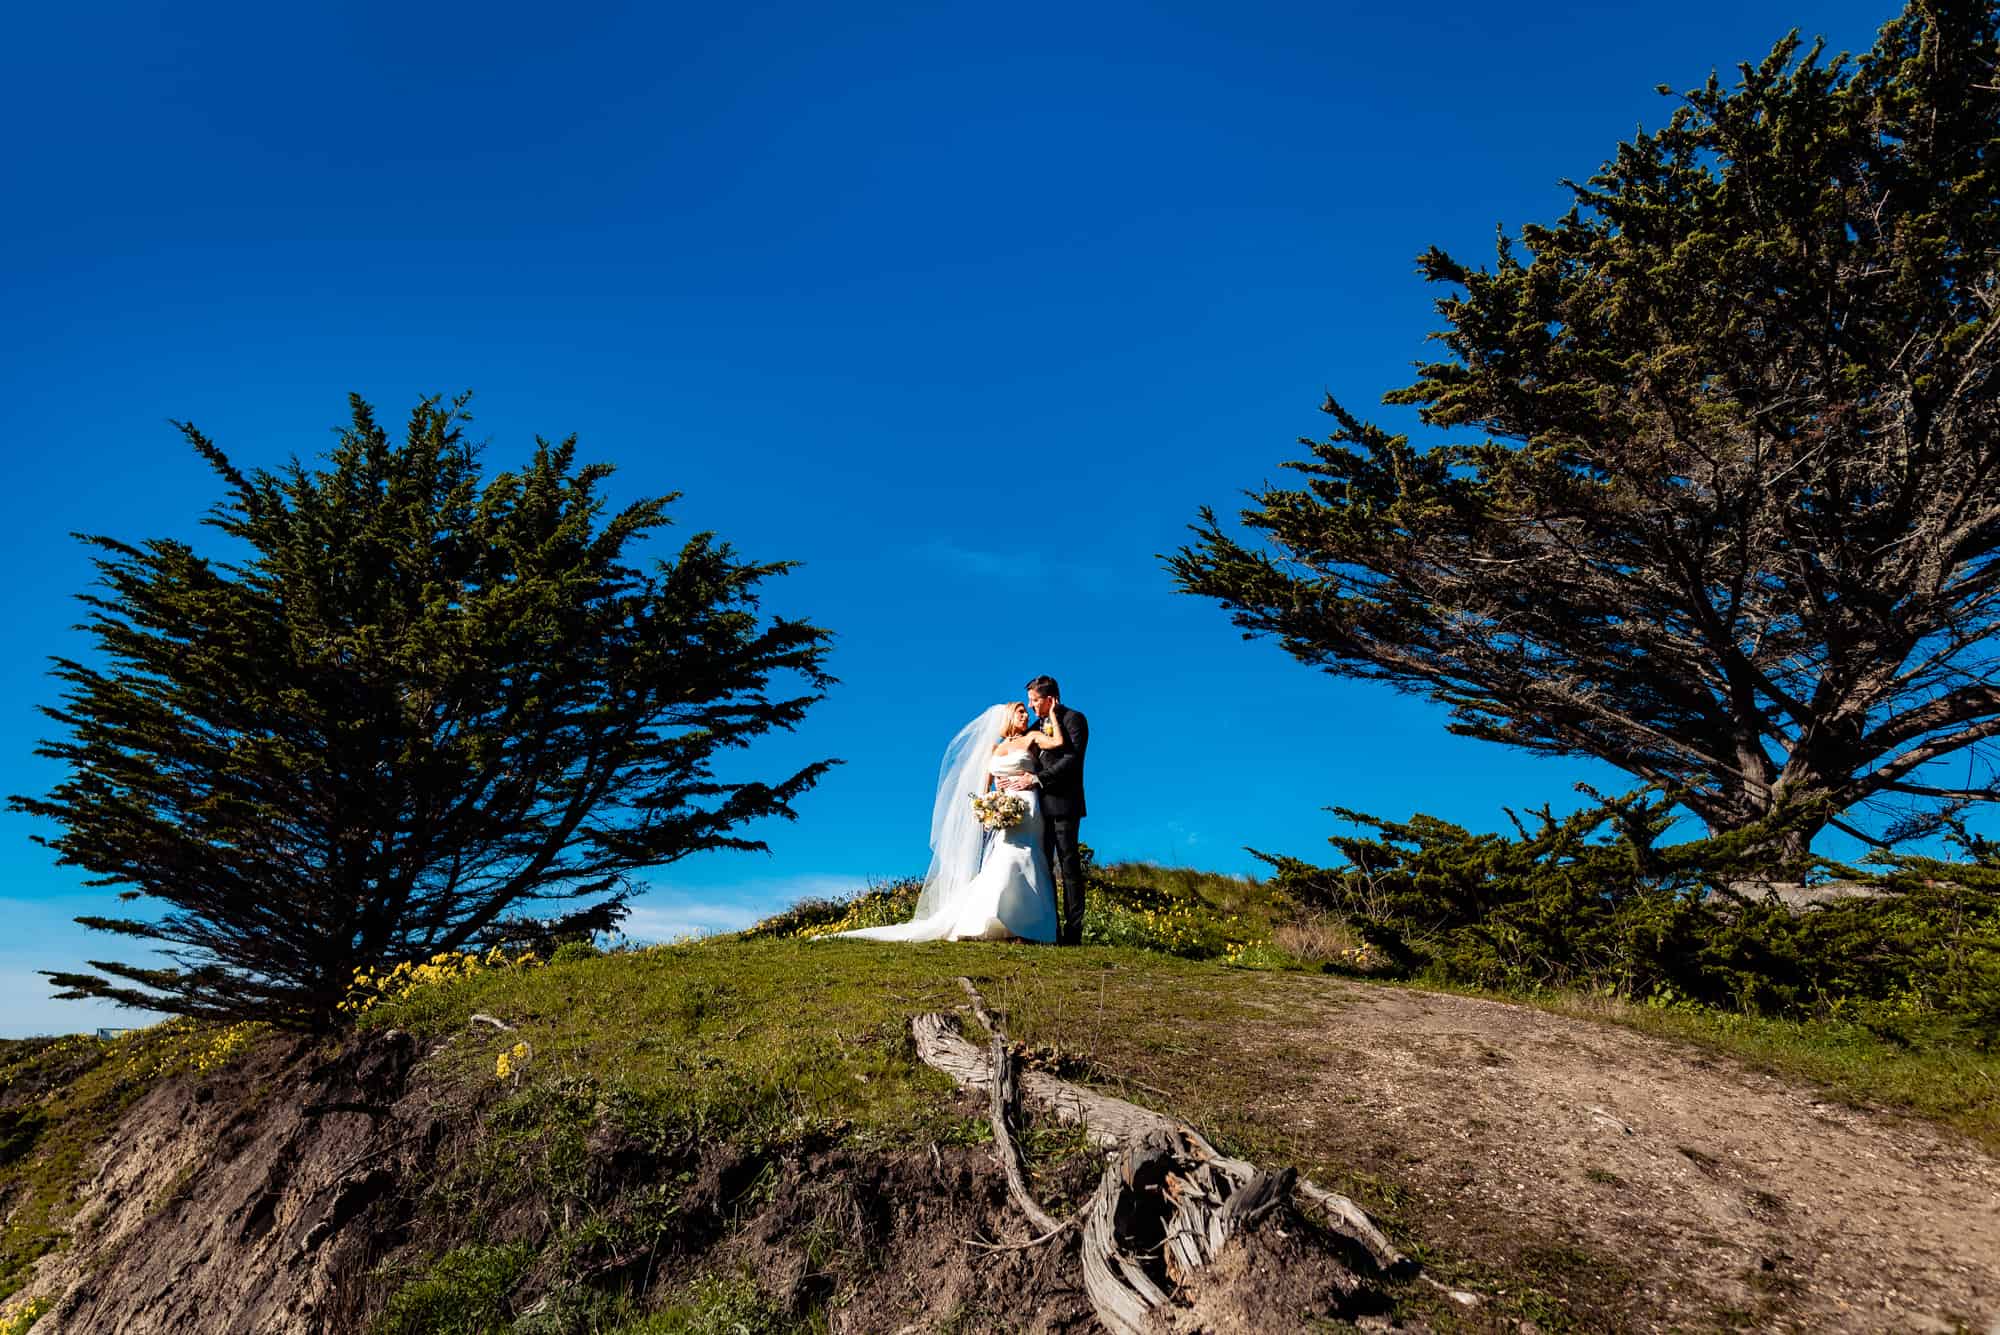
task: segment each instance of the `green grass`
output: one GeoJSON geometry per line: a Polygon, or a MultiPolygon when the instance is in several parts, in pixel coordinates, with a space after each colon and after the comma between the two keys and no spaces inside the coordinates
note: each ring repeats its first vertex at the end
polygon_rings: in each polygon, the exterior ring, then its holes
{"type": "Polygon", "coordinates": [[[522,1089],[513,1099],[581,1080],[597,1090],[615,1089],[653,1135],[751,1143],[787,1139],[840,1122],[863,1134],[904,1136],[933,1126],[948,1081],[911,1061],[906,1023],[918,1011],[963,1009],[959,975],[972,976],[992,1004],[1009,1014],[1010,1033],[1028,1043],[1051,1045],[1086,1061],[1113,1041],[1172,1051],[1197,1015],[1224,1026],[1234,1016],[1264,1013],[1245,1004],[1276,980],[1267,976],[1125,948],[959,943],[885,947],[864,941],[722,940],[628,952],[525,971],[496,971],[376,1007],[363,1022],[437,1035],[461,1032],[476,1011],[516,1024],[519,1033],[456,1045],[441,1058],[464,1077],[522,1089]],[[494,1074],[498,1054],[519,1041],[532,1050],[503,1080],[494,1074]]]}
{"type": "MultiPolygon", "coordinates": [[[[586,1323],[568,1317],[562,1329],[611,1329],[634,1312],[655,1258],[685,1255],[716,1227],[697,1215],[715,1207],[695,1182],[722,1155],[740,1169],[721,1206],[726,1216],[755,1211],[775,1167],[788,1156],[835,1148],[848,1155],[985,1141],[984,1118],[961,1109],[950,1082],[914,1059],[907,1023],[916,1012],[965,1008],[958,977],[970,976],[1035,1059],[1072,1073],[1151,1071],[1174,1084],[1126,1093],[1179,1107],[1246,1103],[1296,1072],[1275,1052],[1264,1063],[1237,1050],[1188,1063],[1191,1029],[1217,1037],[1270,1019],[1285,990],[1313,984],[1297,976],[1228,969],[1132,949],[969,943],[885,947],[876,942],[719,939],[612,954],[529,968],[494,968],[375,1006],[362,1022],[457,1040],[431,1063],[432,1078],[470,1093],[459,1142],[443,1150],[428,1181],[412,1184],[427,1201],[416,1250],[434,1257],[388,1279],[400,1286],[378,1332],[403,1335],[445,1309],[472,1312],[470,1331],[516,1311],[501,1274],[515,1252],[465,1251],[466,1241],[530,1249],[538,1276],[596,1275],[597,1298],[557,1285],[557,1306],[599,1302],[586,1323]],[[505,1020],[511,1033],[468,1023],[475,1012],[505,1020]]],[[[682,1307],[646,1315],[636,1331],[795,1329],[813,1320],[815,1294],[796,1295],[777,1326],[737,1311],[750,1297],[720,1280],[693,1288],[682,1307]]],[[[1023,1138],[1038,1164],[1055,1167],[1088,1152],[1076,1131],[1032,1126],[1023,1138]]],[[[862,1251],[831,1210],[823,1259],[862,1251]]],[[[828,1272],[864,1262],[813,1259],[809,1269],[828,1272]]]]}
{"type": "Polygon", "coordinates": [[[531,1261],[532,1253],[524,1246],[467,1244],[444,1255],[422,1275],[407,1282],[392,1296],[376,1328],[380,1335],[482,1335],[489,1330],[504,1329],[512,1315],[507,1301],[531,1261]]]}

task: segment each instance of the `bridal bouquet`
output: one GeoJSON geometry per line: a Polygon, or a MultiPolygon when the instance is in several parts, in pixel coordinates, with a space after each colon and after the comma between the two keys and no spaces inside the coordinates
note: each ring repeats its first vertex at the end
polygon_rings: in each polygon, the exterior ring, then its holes
{"type": "Polygon", "coordinates": [[[1028,806],[1026,800],[1012,792],[995,792],[972,794],[974,812],[981,825],[990,832],[1011,829],[1020,824],[1027,812],[1028,806]]]}

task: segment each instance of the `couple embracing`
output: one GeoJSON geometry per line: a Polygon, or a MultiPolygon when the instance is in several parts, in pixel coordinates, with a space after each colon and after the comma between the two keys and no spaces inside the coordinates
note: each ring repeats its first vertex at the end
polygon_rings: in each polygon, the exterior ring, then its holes
{"type": "Polygon", "coordinates": [[[993,705],[961,730],[948,747],[942,762],[931,827],[932,860],[911,922],[841,934],[872,940],[913,941],[981,939],[1081,943],[1084,891],[1078,831],[1085,808],[1084,771],[1089,722],[1081,712],[1062,705],[1057,681],[1043,674],[1027,684],[1028,699],[993,705]],[[1056,871],[1062,882],[1058,906],[1056,871]]]}

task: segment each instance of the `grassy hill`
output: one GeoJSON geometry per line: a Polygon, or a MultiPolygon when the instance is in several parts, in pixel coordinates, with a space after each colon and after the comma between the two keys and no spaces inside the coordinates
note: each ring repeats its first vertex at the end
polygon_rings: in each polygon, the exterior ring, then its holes
{"type": "MultiPolygon", "coordinates": [[[[1256,881],[1140,866],[1106,868],[1082,949],[993,944],[878,945],[813,938],[834,928],[903,916],[912,888],[881,886],[847,902],[804,905],[741,936],[603,954],[572,946],[549,961],[445,960],[376,982],[350,1041],[316,1044],[254,1030],[168,1024],[105,1042],[81,1037],[0,1045],[0,1329],[16,1335],[60,1292],[90,1290],[72,1325],[57,1306],[46,1319],[59,1331],[171,1318],[174,1303],[275,1302],[240,1276],[319,1255],[318,1319],[383,1331],[698,1331],[1088,1328],[1087,1308],[1057,1248],[989,1253],[972,1244],[1020,1235],[988,1155],[985,1113],[912,1056],[910,1016],[964,1008],[957,977],[971,976],[1037,1065],[1189,1120],[1235,1154],[1300,1171],[1361,1201],[1436,1278],[1483,1294],[1476,1312],[1457,1311],[1422,1284],[1394,1290],[1398,1316],[1438,1328],[1639,1329],[1660,1319],[1658,1302],[1629,1292],[1631,1260],[1466,1210],[1448,1221],[1394,1139],[1370,1132],[1367,1099],[1329,1114],[1324,1055],[1344,1041],[1336,974],[1363,981],[1381,966],[1334,923],[1292,910],[1256,881]],[[229,1294],[200,1291],[217,1245],[244,1247],[229,1294]]],[[[1941,1120],[1991,1147],[2000,1144],[2000,1058],[1970,1051],[1916,1052],[1862,1031],[1546,996],[1544,1006],[1672,1036],[1851,1101],[1941,1120]]],[[[1026,1140],[1038,1194],[1059,1213],[1088,1193],[1098,1161],[1072,1129],[1031,1122],[1026,1140]]]]}

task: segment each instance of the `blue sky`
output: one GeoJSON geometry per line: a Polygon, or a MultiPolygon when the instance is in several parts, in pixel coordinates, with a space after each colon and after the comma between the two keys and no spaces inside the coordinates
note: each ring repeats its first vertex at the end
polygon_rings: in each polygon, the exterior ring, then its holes
{"type": "MultiPolygon", "coordinates": [[[[190,536],[216,488],[167,423],[191,418],[245,466],[324,450],[352,389],[397,419],[420,394],[471,388],[491,467],[519,460],[536,435],[580,434],[583,456],[616,462],[623,495],[681,490],[680,525],[717,530],[751,556],[804,561],[768,601],[837,631],[836,690],[801,731],[761,750],[747,774],[837,755],[846,761],[756,855],[717,855],[662,870],[634,925],[653,934],[729,928],[798,897],[921,869],[937,753],[960,722],[1044,670],[1093,718],[1091,842],[1102,855],[1251,871],[1247,847],[1319,856],[1335,804],[1497,827],[1502,805],[1568,804],[1573,781],[1618,776],[1447,737],[1436,706],[1307,671],[1267,644],[1243,644],[1216,607],[1174,594],[1158,563],[1204,502],[1226,509],[1320,429],[1324,390],[1360,406],[1405,381],[1435,320],[1411,261],[1428,243],[1483,257],[1495,230],[1560,212],[1559,178],[1585,176],[1637,123],[1658,124],[1669,105],[1652,91],[1761,54],[1792,25],[1865,47],[1887,7],[1757,1],[1649,7],[1232,5],[182,5],[34,6],[13,13],[0,108],[10,126],[10,206],[0,216],[7,470],[0,508],[8,635],[0,652],[0,787],[41,792],[55,774],[32,756],[50,653],[80,651],[73,596],[90,576],[71,531],[190,536]]],[[[34,972],[119,948],[68,923],[111,902],[32,843],[33,822],[0,813],[0,1036],[121,1022],[102,1008],[48,1001],[34,972]]]]}

